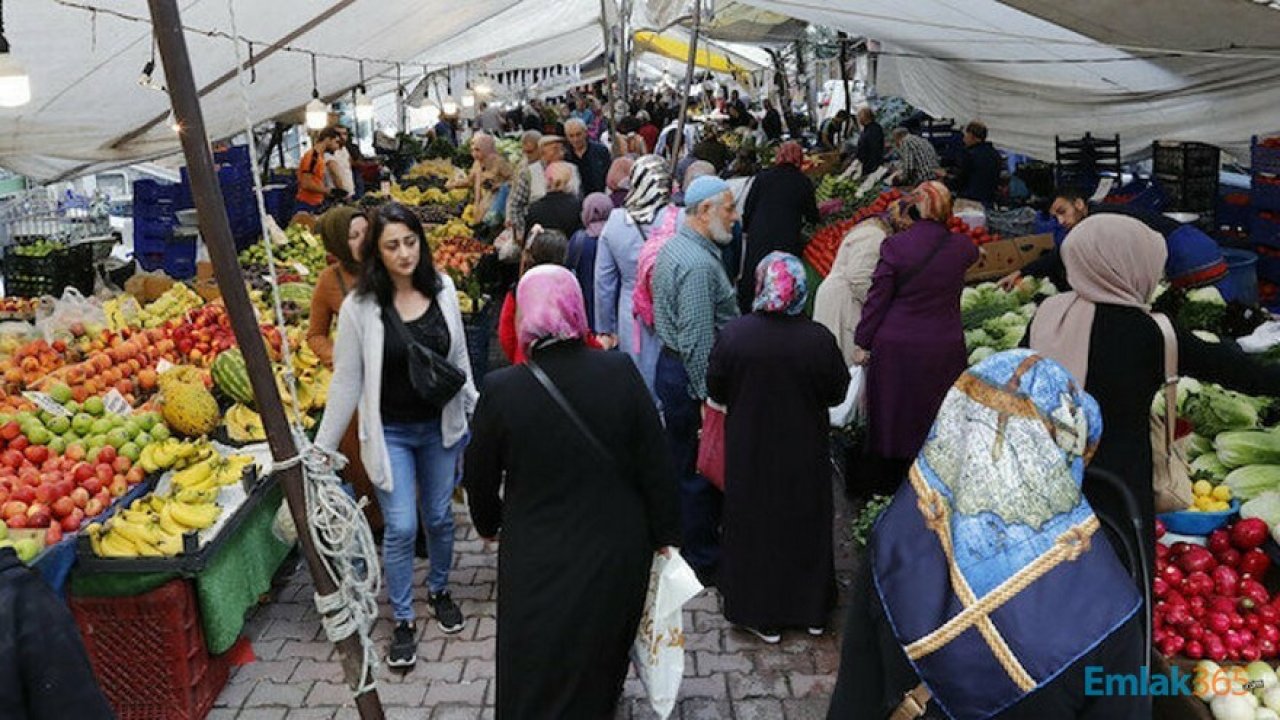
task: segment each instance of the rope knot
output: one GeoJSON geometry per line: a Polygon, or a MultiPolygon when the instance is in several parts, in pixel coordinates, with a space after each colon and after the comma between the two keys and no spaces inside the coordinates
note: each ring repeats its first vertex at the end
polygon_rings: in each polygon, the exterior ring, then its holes
{"type": "Polygon", "coordinates": [[[944,526],[947,512],[943,499],[939,493],[931,488],[926,488],[919,494],[917,505],[924,519],[927,526],[933,530],[938,531],[944,526]]]}
{"type": "Polygon", "coordinates": [[[1080,556],[1089,550],[1091,546],[1091,534],[1081,527],[1073,527],[1064,532],[1057,538],[1057,542],[1067,547],[1067,556],[1066,560],[1069,562],[1077,560],[1080,556]]]}

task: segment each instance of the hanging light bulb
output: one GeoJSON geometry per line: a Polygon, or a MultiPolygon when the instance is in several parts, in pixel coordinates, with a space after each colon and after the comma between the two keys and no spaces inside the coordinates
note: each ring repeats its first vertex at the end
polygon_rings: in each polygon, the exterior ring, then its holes
{"type": "Polygon", "coordinates": [[[480,96],[487,96],[492,94],[493,88],[489,81],[482,78],[475,84],[474,89],[475,93],[480,96]]]}
{"type": "Polygon", "coordinates": [[[328,105],[321,101],[316,78],[316,59],[313,53],[311,59],[313,84],[312,99],[305,107],[306,126],[311,130],[323,130],[328,124],[328,105]]]}
{"type": "Polygon", "coordinates": [[[476,101],[476,97],[472,90],[468,89],[462,96],[462,108],[474,108],[476,101]]]}
{"type": "Polygon", "coordinates": [[[452,95],[447,95],[442,104],[442,110],[444,115],[455,115],[458,113],[459,107],[452,95]]]}
{"type": "Polygon", "coordinates": [[[3,21],[3,10],[0,6],[0,106],[7,107],[17,107],[27,104],[31,98],[30,80],[24,68],[10,53],[10,47],[7,39],[4,34],[3,21]]]}
{"type": "Polygon", "coordinates": [[[372,100],[367,94],[363,86],[357,88],[355,104],[355,114],[358,121],[368,121],[372,119],[374,115],[374,109],[372,100]]]}
{"type": "Polygon", "coordinates": [[[363,65],[363,61],[359,61],[360,82],[356,89],[355,96],[355,113],[357,121],[367,121],[373,118],[374,112],[372,100],[368,96],[365,84],[365,79],[363,65]]]}
{"type": "Polygon", "coordinates": [[[180,134],[182,130],[182,125],[178,122],[172,108],[169,112],[166,123],[169,128],[176,134],[180,134]]]}

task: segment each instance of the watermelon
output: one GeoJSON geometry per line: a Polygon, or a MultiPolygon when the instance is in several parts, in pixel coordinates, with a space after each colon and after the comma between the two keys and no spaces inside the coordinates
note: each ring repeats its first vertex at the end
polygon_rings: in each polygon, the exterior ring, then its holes
{"type": "Polygon", "coordinates": [[[240,351],[234,348],[223,351],[216,357],[210,368],[211,375],[217,388],[230,399],[250,407],[254,407],[254,397],[248,376],[246,364],[240,351]]]}
{"type": "Polygon", "coordinates": [[[279,293],[282,301],[291,301],[303,306],[308,306],[312,300],[313,289],[311,285],[296,282],[294,283],[284,283],[279,286],[279,293]]]}

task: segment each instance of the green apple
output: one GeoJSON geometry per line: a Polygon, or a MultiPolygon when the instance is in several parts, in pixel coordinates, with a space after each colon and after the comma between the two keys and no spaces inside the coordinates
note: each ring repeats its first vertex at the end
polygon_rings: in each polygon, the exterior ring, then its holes
{"type": "Polygon", "coordinates": [[[127,458],[132,461],[135,461],[139,458],[141,451],[140,447],[134,442],[127,442],[118,449],[119,455],[127,458]]]}
{"type": "Polygon", "coordinates": [[[106,440],[107,444],[118,450],[131,440],[121,428],[115,428],[108,432],[106,436],[106,440]]]}
{"type": "Polygon", "coordinates": [[[164,423],[156,423],[149,431],[153,441],[163,441],[168,439],[171,435],[169,428],[164,423]]]}
{"type": "Polygon", "coordinates": [[[53,414],[47,411],[40,411],[37,416],[40,422],[47,427],[55,417],[53,414]]]}
{"type": "Polygon", "coordinates": [[[136,419],[141,429],[148,432],[156,425],[159,419],[156,413],[152,412],[149,412],[138,415],[136,419]]]}
{"type": "Polygon", "coordinates": [[[94,416],[100,416],[104,413],[105,409],[103,401],[100,397],[91,397],[86,399],[83,404],[85,412],[86,412],[94,416]]]}
{"type": "Polygon", "coordinates": [[[53,433],[59,435],[64,435],[71,430],[72,424],[70,418],[63,416],[58,416],[53,418],[50,422],[46,423],[48,429],[53,433]]]}
{"type": "Polygon", "coordinates": [[[123,424],[122,428],[128,437],[132,439],[136,438],[142,429],[139,423],[135,419],[130,419],[123,424]]]}
{"type": "Polygon", "coordinates": [[[73,415],[81,412],[81,405],[76,401],[72,400],[65,403],[64,406],[69,413],[73,415]]]}
{"type": "Polygon", "coordinates": [[[48,395],[60,404],[65,404],[72,400],[72,391],[70,387],[63,383],[55,383],[48,391],[48,395]]]}
{"type": "Polygon", "coordinates": [[[62,455],[65,451],[67,444],[66,440],[59,436],[54,436],[48,443],[48,445],[50,452],[56,455],[62,455]]]}
{"type": "Polygon", "coordinates": [[[34,431],[27,435],[29,441],[34,445],[47,445],[52,439],[51,433],[46,429],[42,427],[32,429],[34,431]]]}
{"type": "Polygon", "coordinates": [[[110,423],[112,428],[122,428],[126,422],[125,418],[122,416],[113,414],[109,414],[104,416],[110,423]]]}
{"type": "Polygon", "coordinates": [[[149,433],[141,432],[133,439],[134,444],[138,445],[140,448],[144,448],[154,443],[153,437],[149,433]]]}
{"type": "Polygon", "coordinates": [[[39,553],[40,547],[36,539],[28,537],[16,541],[13,546],[15,551],[22,562],[29,563],[39,553]]]}
{"type": "Polygon", "coordinates": [[[74,432],[82,436],[88,435],[91,431],[95,421],[91,415],[82,412],[75,415],[72,421],[72,427],[74,432]]]}
{"type": "Polygon", "coordinates": [[[93,422],[90,431],[95,435],[104,435],[114,428],[111,423],[107,418],[99,418],[93,422]]]}

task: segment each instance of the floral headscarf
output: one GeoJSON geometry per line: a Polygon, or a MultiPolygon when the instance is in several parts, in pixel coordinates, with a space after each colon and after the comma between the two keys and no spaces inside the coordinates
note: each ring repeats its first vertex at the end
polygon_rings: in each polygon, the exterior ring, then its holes
{"type": "Polygon", "coordinates": [[[916,206],[922,219],[945,223],[952,216],[952,196],[950,191],[943,183],[936,181],[928,181],[919,185],[912,194],[916,206]]]}
{"type": "Polygon", "coordinates": [[[516,297],[517,313],[516,323],[518,343],[527,355],[542,341],[555,341],[585,338],[589,332],[582,292],[575,275],[566,268],[556,265],[539,265],[526,272],[518,284],[516,297]]]}
{"type": "Polygon", "coordinates": [[[804,310],[808,297],[806,274],[801,261],[792,254],[781,252],[772,252],[759,263],[756,269],[756,296],[752,307],[754,311],[792,315],[796,315],[804,310]]]}
{"type": "Polygon", "coordinates": [[[606,184],[607,189],[611,191],[618,190],[628,190],[630,186],[629,176],[634,165],[634,159],[625,156],[614,159],[607,173],[606,184]]]}

